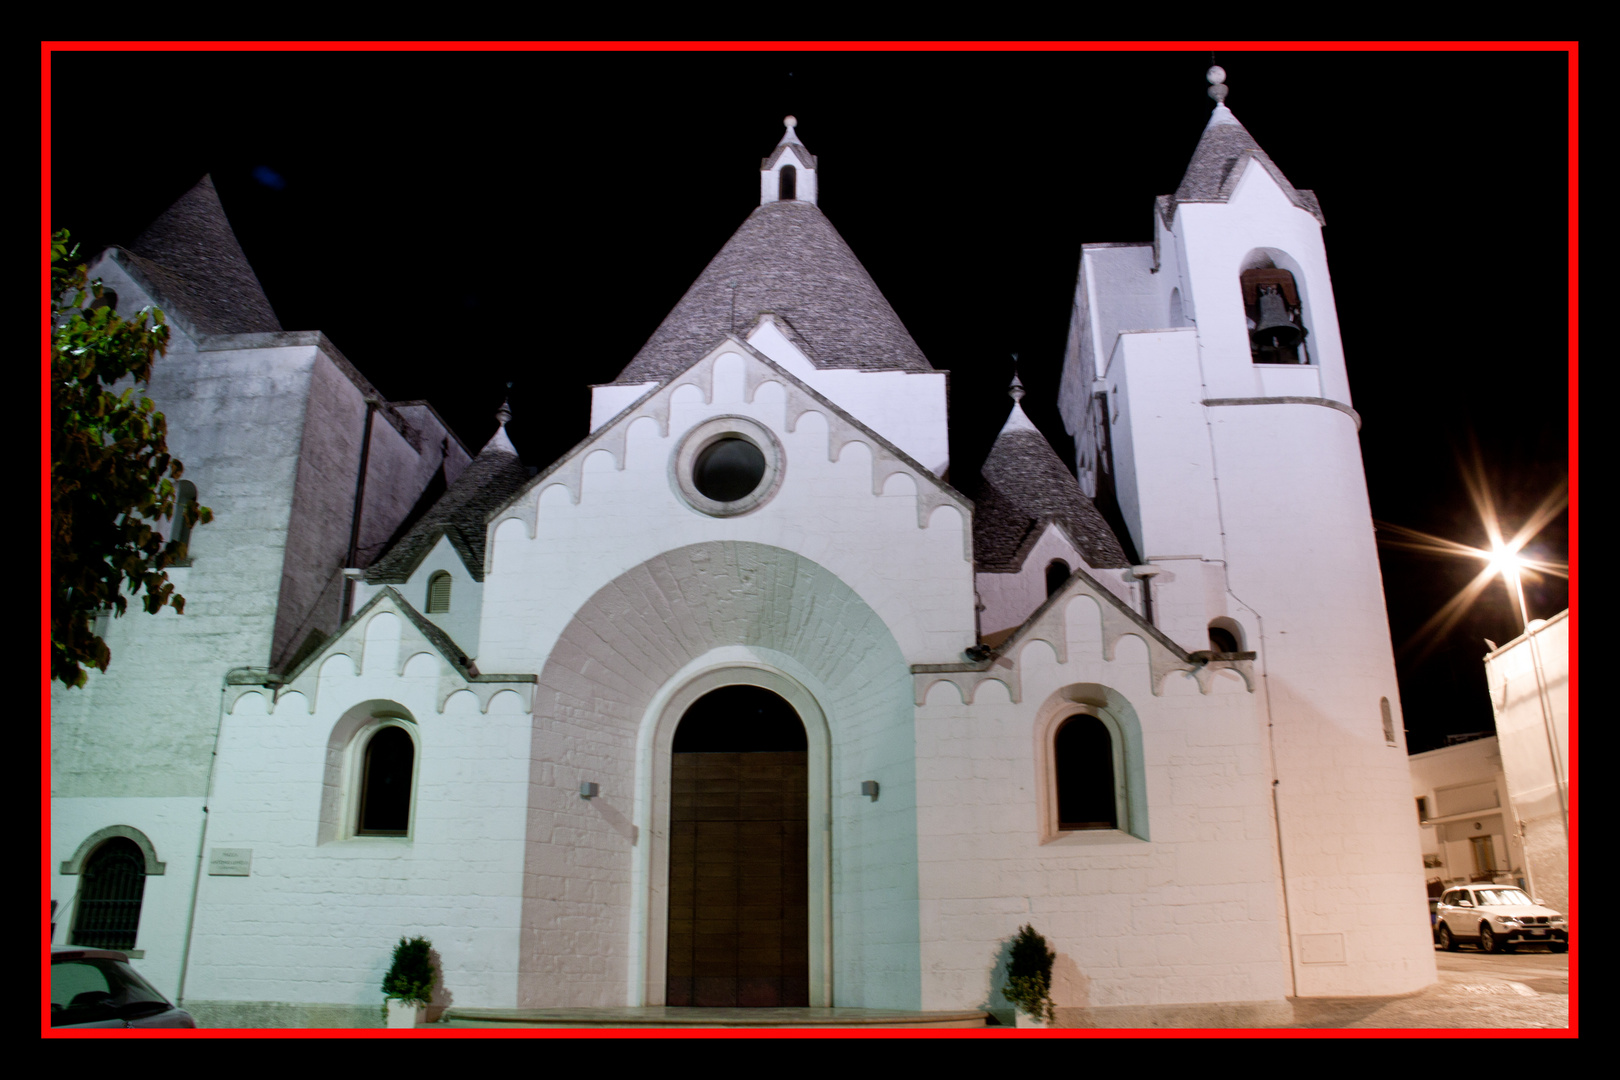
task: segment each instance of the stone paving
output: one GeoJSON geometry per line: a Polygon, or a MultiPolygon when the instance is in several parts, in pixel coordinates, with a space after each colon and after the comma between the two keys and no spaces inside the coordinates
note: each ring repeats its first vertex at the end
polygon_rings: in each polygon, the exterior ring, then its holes
{"type": "Polygon", "coordinates": [[[1568,956],[1535,951],[1497,957],[1464,950],[1456,953],[1436,952],[1439,981],[1415,994],[1389,998],[1295,999],[1293,1027],[1416,1029],[1455,1028],[1570,1028],[1572,1020],[1569,993],[1568,956]]]}

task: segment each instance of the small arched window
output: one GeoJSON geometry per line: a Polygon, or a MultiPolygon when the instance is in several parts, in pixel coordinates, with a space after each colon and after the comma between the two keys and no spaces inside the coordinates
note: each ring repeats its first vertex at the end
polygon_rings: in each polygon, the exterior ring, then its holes
{"type": "Polygon", "coordinates": [[[1072,570],[1067,562],[1061,559],[1054,559],[1048,565],[1046,572],[1046,592],[1049,597],[1056,593],[1068,580],[1072,574],[1072,570]]]}
{"type": "Polygon", "coordinates": [[[426,612],[430,614],[447,613],[450,609],[452,582],[452,575],[447,571],[441,570],[430,576],[427,587],[427,595],[426,612]]]}
{"type": "Polygon", "coordinates": [[[367,742],[363,753],[357,834],[372,836],[406,836],[409,832],[414,771],[415,743],[410,733],[401,725],[389,724],[380,728],[367,742]]]}
{"type": "Polygon", "coordinates": [[[1208,627],[1209,649],[1217,653],[1236,653],[1244,650],[1242,628],[1235,620],[1222,616],[1211,620],[1208,627]]]}
{"type": "Polygon", "coordinates": [[[796,200],[796,168],[791,165],[784,165],[779,172],[779,200],[786,201],[796,200]]]}
{"type": "Polygon", "coordinates": [[[71,943],[83,947],[129,950],[135,946],[144,890],[145,858],[135,842],[125,837],[114,837],[101,844],[86,861],[78,893],[71,943]]]}
{"type": "MultiPolygon", "coordinates": [[[[176,495],[171,540],[188,546],[191,533],[191,524],[186,520],[191,508],[197,505],[198,493],[195,484],[188,480],[180,480],[176,486],[176,495]]],[[[190,565],[192,560],[188,549],[182,555],[176,565],[190,565]]]]}
{"type": "Polygon", "coordinates": [[[1118,791],[1116,781],[1116,750],[1111,732],[1100,718],[1087,714],[1078,714],[1064,721],[1057,730],[1053,746],[1056,798],[1059,830],[1117,829],[1119,825],[1118,791]]]}

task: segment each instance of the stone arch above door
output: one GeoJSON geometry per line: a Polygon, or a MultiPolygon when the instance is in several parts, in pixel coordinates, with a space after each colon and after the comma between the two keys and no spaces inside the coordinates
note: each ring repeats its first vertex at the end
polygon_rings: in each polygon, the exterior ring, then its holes
{"type": "MultiPolygon", "coordinates": [[[[822,773],[833,784],[835,747],[846,746],[842,768],[856,776],[848,807],[832,792],[821,819],[837,829],[841,813],[873,839],[845,857],[861,862],[838,872],[893,897],[898,888],[915,894],[915,711],[909,666],[888,626],[852,588],[823,566],[792,551],[763,544],[717,541],[675,549],[631,569],[597,592],[571,619],[543,666],[535,696],[519,979],[520,1006],[617,1005],[644,999],[650,910],[646,833],[655,832],[653,780],[658,761],[653,736],[673,698],[716,667],[751,668],[797,684],[795,695],[783,694],[811,724],[799,702],[807,694],[825,727],[822,773]],[[876,806],[858,797],[860,779],[881,779],[886,798],[876,806]],[[600,795],[582,799],[581,784],[597,784],[600,795]]],[[[908,923],[883,934],[917,953],[916,906],[890,903],[885,917],[908,923]]],[[[903,961],[885,963],[881,980],[904,980],[911,995],[921,970],[903,961]]],[[[836,977],[854,993],[862,976],[839,961],[836,977]]],[[[840,902],[860,906],[864,898],[854,894],[840,902]]],[[[886,983],[867,992],[893,996],[886,983]]]]}

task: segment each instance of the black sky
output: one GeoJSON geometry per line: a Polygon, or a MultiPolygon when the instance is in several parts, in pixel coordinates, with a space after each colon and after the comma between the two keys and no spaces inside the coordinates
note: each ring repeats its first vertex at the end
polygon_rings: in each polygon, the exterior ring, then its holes
{"type": "MultiPolygon", "coordinates": [[[[786,113],[819,161],[820,205],[873,276],[933,365],[950,371],[953,479],[973,476],[1009,408],[1005,393],[1017,352],[1027,411],[1072,466],[1072,447],[1055,407],[1081,243],[1151,240],[1154,196],[1174,191],[1208,115],[1208,50],[1158,53],[269,53],[59,52],[52,58],[54,125],[49,224],[72,229],[88,250],[127,241],[207,172],[285,328],[322,330],[392,400],[430,399],[474,451],[488,438],[508,382],[513,383],[511,437],[529,465],[547,465],[586,434],[589,384],[612,381],[758,200],[758,161],[776,145],[786,113]]],[[[1485,534],[1464,493],[1461,468],[1475,445],[1504,519],[1514,525],[1568,476],[1568,59],[1562,52],[1221,52],[1233,111],[1295,185],[1317,192],[1376,519],[1483,547],[1485,534]]],[[[1384,547],[1381,554],[1411,749],[1492,725],[1481,663],[1485,638],[1512,639],[1518,623],[1499,584],[1449,636],[1417,632],[1479,566],[1384,547]]],[[[1546,617],[1570,605],[1565,580],[1529,582],[1530,616],[1546,617]]],[[[1543,532],[1531,550],[1567,559],[1567,515],[1543,532]]]]}

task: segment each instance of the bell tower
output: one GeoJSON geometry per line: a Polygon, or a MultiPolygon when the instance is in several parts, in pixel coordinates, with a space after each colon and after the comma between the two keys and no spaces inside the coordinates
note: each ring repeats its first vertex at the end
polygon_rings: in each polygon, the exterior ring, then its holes
{"type": "Polygon", "coordinates": [[[1303,996],[1389,994],[1413,990],[1434,980],[1432,949],[1422,923],[1407,916],[1423,904],[1422,862],[1399,713],[1399,696],[1366,485],[1322,233],[1324,218],[1314,193],[1294,187],[1226,105],[1225,72],[1213,67],[1207,77],[1216,103],[1176,193],[1157,199],[1153,243],[1085,245],[1059,404],[1076,443],[1082,482],[1109,483],[1143,563],[1156,566],[1155,603],[1159,627],[1189,650],[1255,651],[1265,690],[1257,696],[1258,721],[1265,725],[1295,994],[1303,996]]]}
{"type": "Polygon", "coordinates": [[[785,133],[772,154],[763,160],[761,166],[761,205],[782,201],[798,201],[817,204],[816,156],[810,153],[796,135],[796,118],[790,115],[784,118],[785,133]]]}

